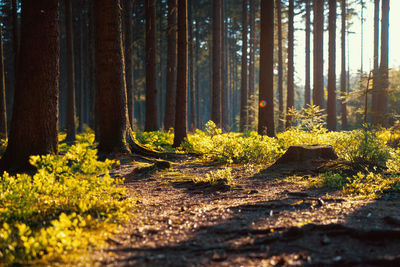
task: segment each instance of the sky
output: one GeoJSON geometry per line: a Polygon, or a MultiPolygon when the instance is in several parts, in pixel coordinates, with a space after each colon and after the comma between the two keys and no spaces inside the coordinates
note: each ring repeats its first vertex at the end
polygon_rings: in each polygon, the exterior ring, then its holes
{"type": "MultiPolygon", "coordinates": [[[[400,68],[400,62],[400,0],[392,0],[390,3],[389,26],[389,66],[392,68],[400,68]]],[[[366,9],[364,9],[365,22],[364,23],[364,39],[363,68],[364,72],[368,72],[372,69],[373,63],[373,32],[374,6],[372,2],[368,0],[366,2],[366,9]]],[[[349,35],[348,45],[349,43],[350,73],[357,73],[361,66],[361,25],[360,16],[356,16],[352,20],[353,24],[349,30],[354,33],[349,35]]],[[[305,68],[305,31],[295,31],[295,75],[296,83],[300,85],[304,85],[305,68]]],[[[337,71],[336,69],[337,80],[339,78],[341,62],[340,55],[341,51],[340,42],[340,36],[341,24],[340,9],[338,5],[337,32],[336,30],[337,43],[336,60],[337,71]]],[[[325,30],[324,39],[324,67],[325,71],[323,75],[327,75],[328,67],[328,32],[325,30]]],[[[304,21],[298,16],[295,20],[295,28],[304,29],[304,21]]],[[[357,13],[360,13],[362,7],[358,7],[357,13]]],[[[312,54],[311,56],[311,71],[312,69],[312,54]]],[[[325,16],[326,24],[328,16],[325,16]]],[[[311,50],[312,48],[312,39],[311,41],[311,50]]]]}

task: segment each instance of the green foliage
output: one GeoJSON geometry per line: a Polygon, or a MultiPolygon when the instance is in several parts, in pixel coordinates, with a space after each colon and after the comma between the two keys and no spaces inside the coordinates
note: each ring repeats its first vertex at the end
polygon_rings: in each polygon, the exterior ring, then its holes
{"type": "Polygon", "coordinates": [[[174,137],[173,132],[169,131],[167,132],[155,131],[153,132],[137,132],[135,133],[136,137],[136,140],[146,147],[152,150],[167,152],[172,152],[175,150],[172,146],[174,137]]]}
{"type": "Polygon", "coordinates": [[[205,178],[193,178],[193,182],[198,183],[206,183],[212,185],[217,185],[224,184],[228,185],[232,184],[233,180],[232,172],[231,168],[227,167],[222,169],[221,169],[207,173],[205,178]]]}
{"type": "Polygon", "coordinates": [[[40,258],[45,259],[54,259],[99,245],[116,229],[116,224],[127,219],[129,215],[125,212],[132,206],[132,200],[128,199],[126,189],[120,186],[123,180],[111,178],[107,171],[118,162],[108,160],[101,162],[97,160],[96,150],[92,148],[94,139],[93,134],[88,133],[78,137],[78,143],[69,147],[64,156],[48,155],[31,157],[30,163],[37,168],[37,173],[32,176],[25,174],[18,174],[14,177],[5,172],[0,179],[0,261],[4,263],[27,263],[40,258]]]}
{"type": "Polygon", "coordinates": [[[344,185],[348,182],[347,178],[342,176],[340,173],[327,172],[320,175],[322,182],[319,186],[322,187],[326,187],[336,189],[342,189],[344,185]]]}
{"type": "Polygon", "coordinates": [[[288,111],[288,116],[292,118],[292,121],[297,129],[301,130],[310,131],[317,131],[317,132],[323,128],[326,122],[326,115],[323,109],[320,109],[320,107],[315,105],[307,105],[307,107],[300,110],[296,110],[295,108],[290,108],[288,111]]]}

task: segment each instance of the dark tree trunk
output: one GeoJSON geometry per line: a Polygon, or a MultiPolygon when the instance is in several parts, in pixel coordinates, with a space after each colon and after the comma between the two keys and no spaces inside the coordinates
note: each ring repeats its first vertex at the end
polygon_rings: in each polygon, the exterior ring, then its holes
{"type": "Polygon", "coordinates": [[[121,15],[119,7],[120,5],[120,0],[98,0],[94,1],[96,37],[95,41],[96,51],[96,73],[97,91],[96,98],[97,112],[99,127],[98,145],[99,153],[106,153],[129,152],[126,139],[129,126],[127,106],[127,100],[125,84],[122,42],[121,15]]]}
{"type": "Polygon", "coordinates": [[[254,101],[255,87],[255,68],[254,64],[255,58],[255,10],[256,7],[255,4],[255,0],[250,0],[250,18],[249,22],[250,28],[250,38],[249,43],[250,47],[249,52],[249,87],[249,105],[248,103],[249,108],[248,115],[249,121],[248,126],[249,124],[250,129],[253,129],[255,119],[254,101]]]}
{"type": "Polygon", "coordinates": [[[271,137],[275,136],[274,115],[274,100],[273,77],[273,67],[274,35],[274,1],[261,1],[261,37],[260,44],[260,67],[259,100],[260,106],[259,104],[258,133],[261,134],[266,134],[271,137]]]}
{"type": "Polygon", "coordinates": [[[242,15],[242,56],[241,79],[241,90],[240,113],[240,117],[239,132],[243,132],[247,130],[248,122],[248,81],[247,77],[248,73],[248,63],[247,56],[248,42],[247,38],[248,32],[248,21],[247,17],[248,9],[248,0],[243,0],[242,15]]]}
{"type": "Polygon", "coordinates": [[[132,59],[133,55],[132,50],[133,52],[133,37],[132,33],[133,23],[132,15],[133,11],[133,0],[124,0],[124,5],[125,11],[124,9],[125,38],[125,52],[124,50],[125,56],[125,73],[126,77],[127,99],[129,119],[132,127],[134,123],[134,90],[133,85],[134,81],[133,72],[133,61],[132,59]]]}
{"type": "Polygon", "coordinates": [[[380,4],[380,0],[374,0],[374,56],[373,83],[372,97],[371,110],[371,120],[372,124],[376,125],[379,123],[378,118],[378,107],[379,99],[378,101],[379,93],[378,94],[379,86],[379,18],[380,4]]]}
{"type": "Polygon", "coordinates": [[[168,0],[168,26],[167,33],[168,53],[167,58],[166,97],[166,105],[164,121],[164,129],[167,130],[174,127],[175,123],[175,113],[176,91],[176,72],[177,50],[177,0],[168,0]]]}
{"type": "Polygon", "coordinates": [[[1,20],[0,21],[0,87],[0,137],[3,138],[7,139],[8,135],[7,130],[7,119],[6,101],[5,80],[5,68],[4,63],[3,42],[3,38],[1,20]]]}
{"type": "Polygon", "coordinates": [[[221,23],[222,23],[221,28],[223,29],[222,38],[222,62],[223,60],[222,69],[222,96],[221,94],[222,100],[222,127],[224,131],[230,131],[229,120],[229,98],[228,75],[229,69],[228,58],[228,53],[227,46],[228,48],[227,39],[227,35],[226,10],[226,1],[223,0],[222,16],[221,23]]]}
{"type": "Polygon", "coordinates": [[[221,102],[221,97],[222,75],[221,76],[222,69],[222,58],[221,54],[222,42],[222,28],[221,30],[222,22],[221,24],[222,16],[222,0],[214,0],[213,3],[213,51],[212,84],[212,106],[211,117],[215,124],[219,127],[221,127],[221,115],[222,111],[221,102]]]}
{"type": "Polygon", "coordinates": [[[188,47],[187,12],[187,0],[178,0],[178,52],[177,79],[176,100],[175,132],[174,141],[174,147],[178,147],[183,142],[187,135],[187,90],[188,82],[187,78],[188,70],[188,47]]]}
{"type": "Polygon", "coordinates": [[[189,62],[190,66],[189,70],[190,92],[190,120],[189,118],[190,124],[190,132],[194,132],[196,127],[195,118],[195,85],[194,64],[194,49],[193,28],[193,2],[192,0],[188,0],[188,14],[189,44],[189,62]]]}
{"type": "Polygon", "coordinates": [[[156,54],[155,50],[156,46],[155,33],[156,7],[156,0],[145,0],[146,27],[146,107],[145,114],[146,112],[145,125],[145,131],[156,131],[158,128],[158,113],[157,100],[156,73],[156,54]]]}
{"type": "Polygon", "coordinates": [[[327,124],[328,130],[332,131],[336,131],[336,0],[329,0],[329,59],[328,82],[328,96],[327,109],[328,113],[327,120],[327,124]]]}
{"type": "Polygon", "coordinates": [[[388,77],[389,73],[388,72],[388,68],[389,54],[388,56],[389,48],[389,0],[382,0],[381,33],[381,48],[380,71],[379,83],[380,88],[379,93],[379,102],[378,106],[379,108],[378,112],[379,120],[379,124],[386,127],[388,122],[387,114],[388,110],[387,111],[388,99],[388,88],[389,84],[388,77]]]}
{"type": "Polygon", "coordinates": [[[324,102],[323,87],[324,89],[323,80],[323,45],[324,23],[324,0],[313,0],[314,20],[314,77],[313,100],[313,104],[322,108],[324,107],[323,102],[324,102]]]}
{"type": "Polygon", "coordinates": [[[289,110],[294,108],[294,0],[289,0],[288,21],[288,63],[287,70],[288,68],[287,75],[287,103],[286,128],[291,127],[293,118],[289,114],[289,110]]]}
{"type": "Polygon", "coordinates": [[[76,135],[76,121],[75,119],[76,115],[75,92],[75,84],[74,49],[73,33],[72,20],[72,5],[71,0],[65,0],[65,14],[66,38],[67,46],[66,44],[67,52],[67,59],[66,57],[67,65],[67,97],[66,126],[66,130],[67,134],[66,141],[69,142],[75,141],[76,135]]]}
{"type": "Polygon", "coordinates": [[[196,65],[195,78],[196,84],[195,82],[196,87],[195,92],[196,90],[196,121],[197,127],[200,127],[201,123],[200,112],[200,85],[199,81],[200,69],[198,64],[200,55],[199,51],[200,49],[199,30],[199,21],[200,20],[196,19],[195,39],[196,40],[195,45],[195,57],[196,65]]]}
{"type": "Polygon", "coordinates": [[[56,154],[58,150],[58,98],[59,90],[58,86],[59,72],[59,0],[38,0],[36,1],[24,1],[22,5],[21,26],[21,42],[16,85],[12,118],[8,145],[0,164],[3,170],[29,169],[29,155],[42,155],[51,153],[56,154]]]}
{"type": "Polygon", "coordinates": [[[94,38],[95,40],[94,17],[94,10],[93,1],[89,1],[89,8],[88,12],[89,20],[88,24],[89,30],[88,28],[89,34],[88,33],[89,43],[88,42],[89,49],[89,62],[90,66],[89,75],[90,93],[89,91],[90,112],[90,122],[89,124],[95,131],[97,134],[96,114],[95,107],[96,107],[95,102],[96,88],[95,65],[95,45],[94,38]]]}
{"type": "Polygon", "coordinates": [[[278,25],[277,23],[278,31],[278,84],[277,82],[278,88],[279,107],[279,111],[278,130],[280,131],[284,129],[284,120],[285,116],[284,113],[283,92],[283,57],[282,36],[282,11],[281,0],[276,0],[276,1],[277,19],[278,25]]]}
{"type": "Polygon", "coordinates": [[[310,57],[311,37],[310,39],[311,31],[311,24],[310,20],[311,12],[311,0],[306,0],[306,35],[305,54],[306,58],[305,59],[306,66],[305,67],[305,98],[304,107],[306,107],[311,104],[311,95],[310,76],[310,65],[311,67],[310,61],[310,57]]]}
{"type": "Polygon", "coordinates": [[[346,0],[341,0],[341,35],[341,75],[340,79],[341,79],[340,83],[341,91],[341,128],[342,130],[346,130],[348,126],[347,125],[347,108],[346,99],[345,99],[347,95],[346,83],[347,85],[346,78],[346,0]]]}
{"type": "Polygon", "coordinates": [[[20,42],[19,33],[18,13],[18,11],[17,13],[18,7],[18,1],[16,0],[12,0],[12,6],[13,26],[13,43],[14,63],[14,76],[15,78],[17,72],[17,68],[19,49],[20,42]]]}

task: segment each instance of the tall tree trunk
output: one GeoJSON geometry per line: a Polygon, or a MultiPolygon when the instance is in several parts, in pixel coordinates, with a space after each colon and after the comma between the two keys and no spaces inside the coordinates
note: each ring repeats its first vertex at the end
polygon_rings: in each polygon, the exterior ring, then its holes
{"type": "Polygon", "coordinates": [[[247,17],[248,9],[248,0],[243,0],[242,15],[242,57],[241,80],[241,90],[240,113],[240,120],[239,131],[242,132],[247,130],[248,122],[248,82],[247,78],[248,68],[247,52],[248,46],[248,42],[247,38],[248,32],[248,21],[247,17]]]}
{"type": "Polygon", "coordinates": [[[388,71],[388,67],[389,55],[388,56],[389,48],[389,0],[382,0],[381,35],[381,50],[380,69],[379,86],[380,84],[379,97],[379,120],[381,125],[386,127],[388,123],[387,112],[388,112],[387,108],[388,102],[388,89],[389,85],[388,76],[389,75],[388,71]]]}
{"type": "Polygon", "coordinates": [[[20,27],[18,19],[18,0],[12,0],[12,13],[13,37],[12,35],[13,41],[13,45],[14,67],[13,72],[14,78],[13,83],[14,81],[14,85],[8,93],[9,93],[10,102],[9,105],[9,109],[10,107],[12,112],[13,108],[14,100],[13,98],[15,94],[15,92],[17,80],[18,64],[19,60],[20,38],[20,27]]]}
{"type": "Polygon", "coordinates": [[[156,9],[156,0],[145,0],[146,31],[146,107],[145,114],[146,112],[145,125],[145,131],[156,131],[158,128],[158,113],[157,100],[156,73],[156,54],[155,47],[156,49],[155,31],[156,9]]]}
{"type": "Polygon", "coordinates": [[[133,0],[124,0],[124,5],[125,11],[124,9],[125,33],[125,52],[124,50],[125,56],[125,73],[126,77],[127,97],[128,109],[129,119],[132,127],[134,123],[134,90],[133,85],[134,81],[133,72],[133,52],[132,54],[133,48],[133,37],[132,33],[133,23],[132,15],[133,11],[133,0]]]}
{"type": "Polygon", "coordinates": [[[261,1],[261,20],[260,61],[259,103],[258,134],[266,134],[271,137],[275,136],[274,115],[274,108],[273,69],[274,36],[274,1],[261,1]]]}
{"type": "Polygon", "coordinates": [[[187,90],[188,82],[187,78],[188,70],[188,46],[187,13],[187,0],[178,0],[178,64],[177,66],[178,70],[177,74],[176,105],[175,130],[174,143],[174,147],[178,147],[183,142],[187,135],[187,90]]]}
{"type": "Polygon", "coordinates": [[[224,131],[230,131],[229,120],[229,96],[228,75],[229,69],[228,58],[227,30],[226,13],[226,7],[227,1],[223,0],[222,16],[221,23],[222,23],[221,28],[223,29],[222,38],[222,62],[223,60],[222,69],[222,96],[221,94],[222,102],[222,127],[224,131]]]}
{"type": "Polygon", "coordinates": [[[249,108],[248,115],[249,121],[249,125],[250,129],[253,129],[253,126],[256,127],[256,125],[254,125],[255,119],[254,101],[255,87],[255,68],[254,64],[255,58],[255,10],[256,7],[255,4],[255,0],[250,0],[250,18],[249,22],[250,28],[250,38],[249,43],[250,47],[249,52],[249,87],[249,95],[248,93],[249,99],[249,105],[248,103],[249,108]]]}
{"type": "Polygon", "coordinates": [[[288,57],[287,88],[287,107],[286,124],[286,128],[289,128],[292,124],[293,117],[289,114],[289,110],[294,108],[294,0],[289,0],[288,21],[288,57]]]}
{"type": "Polygon", "coordinates": [[[221,102],[221,97],[222,75],[221,76],[222,69],[222,58],[221,54],[222,42],[222,31],[221,27],[222,25],[221,21],[222,17],[222,0],[214,0],[213,3],[213,49],[212,86],[212,106],[211,117],[215,124],[219,127],[221,127],[221,115],[222,111],[221,102]]]}
{"type": "Polygon", "coordinates": [[[346,13],[347,15],[346,8],[346,0],[341,0],[341,75],[340,79],[341,95],[341,128],[342,130],[346,130],[348,126],[347,125],[347,108],[346,99],[347,93],[346,84],[347,86],[346,77],[346,13]]]}
{"type": "Polygon", "coordinates": [[[276,0],[275,2],[277,13],[277,28],[278,34],[277,39],[278,37],[278,82],[277,84],[278,88],[279,110],[278,127],[278,131],[282,131],[284,128],[284,117],[285,119],[284,110],[283,89],[283,57],[282,36],[282,11],[281,0],[276,0]]]}
{"type": "Polygon", "coordinates": [[[177,44],[177,0],[168,0],[168,20],[167,39],[168,53],[167,58],[166,97],[166,105],[164,121],[164,129],[167,130],[174,127],[175,123],[175,114],[176,92],[176,78],[177,44]]]}
{"type": "Polygon", "coordinates": [[[374,56],[373,83],[372,97],[371,110],[371,120],[372,124],[377,125],[379,122],[378,109],[379,109],[378,105],[379,101],[378,99],[379,95],[378,91],[379,89],[379,18],[380,4],[380,0],[374,0],[374,56]]]}
{"type": "Polygon", "coordinates": [[[328,96],[327,109],[328,113],[327,120],[327,124],[328,130],[332,131],[336,130],[336,74],[336,8],[337,8],[336,4],[336,0],[329,0],[329,58],[328,81],[328,96]]]}
{"type": "Polygon", "coordinates": [[[66,130],[67,134],[66,141],[69,142],[75,141],[76,135],[76,115],[75,92],[75,84],[74,47],[72,20],[72,5],[71,0],[65,0],[65,15],[67,51],[67,95],[66,130]]]}
{"type": "Polygon", "coordinates": [[[189,118],[190,124],[190,132],[194,132],[196,127],[195,118],[195,85],[194,64],[194,48],[193,27],[193,2],[192,0],[188,0],[188,18],[189,40],[189,62],[190,66],[189,70],[190,92],[190,120],[189,118]]]}
{"type": "Polygon", "coordinates": [[[200,108],[200,88],[199,77],[200,73],[199,62],[200,53],[199,52],[200,48],[199,31],[199,21],[200,20],[196,19],[195,39],[195,63],[196,61],[195,81],[196,89],[195,87],[196,97],[196,121],[197,127],[201,127],[200,108]]]}
{"type": "Polygon", "coordinates": [[[323,80],[323,50],[324,18],[324,0],[313,0],[314,18],[314,73],[313,80],[314,78],[313,99],[313,104],[323,109],[324,103],[324,94],[323,87],[324,89],[323,80]]]}
{"type": "Polygon", "coordinates": [[[2,170],[16,170],[29,168],[29,155],[57,154],[58,148],[58,98],[59,90],[58,86],[59,74],[59,10],[59,0],[37,0],[35,1],[24,1],[22,5],[21,26],[21,42],[16,85],[13,110],[8,146],[0,163],[2,170]]]}
{"type": "Polygon", "coordinates": [[[306,0],[306,34],[305,55],[305,94],[304,107],[306,107],[311,104],[311,99],[310,72],[311,63],[310,65],[310,59],[311,35],[311,24],[310,20],[311,14],[311,0],[306,0]]]}
{"type": "Polygon", "coordinates": [[[94,5],[93,1],[88,1],[89,7],[88,14],[89,20],[88,24],[89,30],[89,45],[88,43],[89,49],[89,62],[90,66],[89,75],[89,80],[90,88],[89,86],[90,94],[89,92],[90,110],[90,122],[89,124],[95,131],[96,134],[97,132],[95,104],[96,87],[95,66],[95,46],[94,41],[95,37],[94,20],[94,5]]]}
{"type": "Polygon", "coordinates": [[[4,63],[3,42],[3,35],[2,31],[3,31],[1,23],[1,19],[0,22],[0,137],[3,138],[7,139],[8,135],[7,128],[7,118],[6,101],[5,80],[5,67],[4,63]]]}

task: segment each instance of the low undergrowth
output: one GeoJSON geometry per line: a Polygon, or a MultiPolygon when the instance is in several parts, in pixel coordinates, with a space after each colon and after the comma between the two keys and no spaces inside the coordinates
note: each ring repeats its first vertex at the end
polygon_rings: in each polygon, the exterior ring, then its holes
{"type": "Polygon", "coordinates": [[[93,133],[87,132],[78,137],[77,144],[69,146],[64,144],[60,145],[60,150],[66,154],[62,156],[55,155],[31,156],[30,163],[38,169],[34,175],[20,174],[14,176],[4,173],[0,179],[0,262],[7,264],[21,264],[68,260],[68,262],[80,259],[80,253],[105,244],[105,240],[117,230],[118,224],[124,222],[129,216],[129,211],[133,204],[133,200],[128,198],[126,188],[119,186],[123,180],[111,178],[108,172],[112,166],[117,165],[118,161],[108,160],[102,162],[97,159],[93,133]]]}

